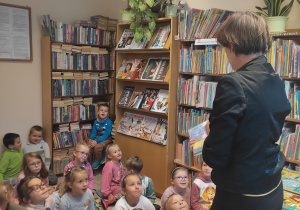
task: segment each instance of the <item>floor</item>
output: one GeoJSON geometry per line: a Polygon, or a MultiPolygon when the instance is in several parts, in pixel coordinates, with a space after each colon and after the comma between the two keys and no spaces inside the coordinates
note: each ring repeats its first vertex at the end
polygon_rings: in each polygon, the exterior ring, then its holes
{"type": "MultiPolygon", "coordinates": [[[[100,190],[100,182],[102,174],[101,175],[102,169],[102,168],[101,166],[98,170],[94,170],[94,189],[98,190],[99,188],[100,190]]],[[[63,181],[63,176],[59,176],[58,179],[58,183],[62,183],[63,181]]],[[[161,203],[159,198],[156,198],[155,203],[156,204],[160,205],[161,203]]],[[[111,206],[109,206],[107,210],[111,210],[113,209],[113,205],[111,206]]],[[[95,198],[99,198],[98,197],[95,193],[95,198]]]]}

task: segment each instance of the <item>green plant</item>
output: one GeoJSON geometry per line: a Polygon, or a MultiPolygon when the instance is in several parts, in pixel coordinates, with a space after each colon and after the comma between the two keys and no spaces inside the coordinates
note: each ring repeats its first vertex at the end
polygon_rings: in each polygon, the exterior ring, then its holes
{"type": "Polygon", "coordinates": [[[119,10],[119,13],[123,13],[125,10],[130,11],[131,16],[133,17],[133,21],[130,26],[130,29],[134,31],[134,38],[135,42],[139,42],[143,37],[145,37],[149,39],[151,38],[151,31],[153,31],[154,30],[156,25],[155,21],[158,17],[158,14],[151,11],[151,6],[152,8],[155,2],[154,0],[121,0],[124,1],[128,1],[128,5],[127,9],[119,10]]]}
{"type": "MultiPolygon", "coordinates": [[[[289,3],[284,6],[283,5],[284,0],[264,0],[266,7],[260,7],[256,6],[255,8],[260,11],[259,12],[255,12],[259,15],[266,16],[264,17],[282,16],[287,16],[289,13],[293,5],[294,1],[295,0],[291,0],[290,3],[289,3]]],[[[300,4],[300,0],[297,0],[299,4],[300,4]]]]}
{"type": "Polygon", "coordinates": [[[173,4],[172,0],[156,0],[154,4],[154,6],[159,5],[160,7],[159,12],[164,12],[166,8],[166,6],[168,6],[173,5],[173,4]]]}

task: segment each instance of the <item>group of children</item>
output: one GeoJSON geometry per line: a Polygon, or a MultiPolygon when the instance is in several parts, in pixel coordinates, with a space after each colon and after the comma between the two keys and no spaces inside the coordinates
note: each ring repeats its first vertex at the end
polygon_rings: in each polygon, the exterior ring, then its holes
{"type": "Polygon", "coordinates": [[[88,143],[81,142],[76,144],[73,154],[73,159],[64,169],[64,182],[55,187],[49,188],[49,168],[51,160],[48,144],[43,140],[43,128],[39,126],[34,126],[30,129],[29,136],[29,143],[21,150],[22,145],[19,134],[9,133],[4,136],[3,143],[7,149],[2,156],[0,162],[0,209],[59,209],[63,210],[72,209],[85,209],[92,210],[96,209],[94,197],[94,183],[93,168],[98,168],[102,161],[102,152],[105,147],[106,162],[102,171],[101,188],[97,193],[101,198],[102,207],[105,209],[111,204],[115,204],[114,210],[127,209],[143,209],[147,210],[164,209],[168,210],[185,209],[209,209],[215,192],[215,186],[210,180],[211,169],[203,161],[202,168],[202,173],[198,174],[195,179],[192,186],[191,193],[188,184],[189,180],[188,171],[182,167],[175,168],[171,174],[171,180],[172,186],[166,189],[161,200],[161,206],[154,204],[156,198],[153,181],[148,177],[141,174],[143,166],[143,162],[138,156],[133,156],[126,158],[123,165],[121,161],[122,155],[121,149],[109,138],[111,130],[112,124],[108,117],[109,107],[105,105],[100,105],[98,111],[98,117],[94,123],[92,133],[88,143]],[[92,165],[87,161],[92,152],[95,154],[95,160],[92,165]]]}

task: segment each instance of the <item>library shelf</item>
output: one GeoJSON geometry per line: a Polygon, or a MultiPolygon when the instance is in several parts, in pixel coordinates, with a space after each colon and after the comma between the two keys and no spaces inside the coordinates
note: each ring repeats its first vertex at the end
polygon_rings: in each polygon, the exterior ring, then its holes
{"type": "Polygon", "coordinates": [[[199,73],[185,72],[179,72],[179,75],[194,75],[205,76],[220,77],[224,76],[224,74],[213,74],[199,73]]]}
{"type": "Polygon", "coordinates": [[[167,117],[168,115],[167,113],[163,113],[151,111],[140,109],[133,108],[125,106],[120,105],[116,105],[118,106],[116,107],[126,110],[130,111],[128,112],[132,111],[140,113],[147,113],[149,115],[156,115],[160,117],[167,117]]]}
{"type": "Polygon", "coordinates": [[[165,85],[169,85],[169,83],[167,82],[156,81],[142,80],[137,80],[123,79],[117,78],[117,81],[129,83],[129,82],[132,83],[141,83],[154,84],[165,85]]]}
{"type": "Polygon", "coordinates": [[[176,160],[174,160],[174,163],[178,166],[180,166],[188,169],[192,171],[200,172],[202,171],[198,168],[193,166],[188,166],[181,162],[176,160]]]}
{"type": "Polygon", "coordinates": [[[167,146],[156,142],[155,142],[141,138],[133,136],[127,135],[123,133],[117,132],[119,134],[123,136],[130,137],[138,140],[139,141],[143,141],[151,143],[157,145],[164,147],[167,146]]]}
{"type": "Polygon", "coordinates": [[[52,72],[66,72],[79,73],[86,72],[91,73],[96,72],[94,73],[109,72],[114,72],[114,70],[82,70],[66,69],[52,69],[52,72]]]}
{"type": "Polygon", "coordinates": [[[286,162],[293,163],[299,165],[300,165],[300,160],[296,160],[286,159],[286,162]]]}
{"type": "Polygon", "coordinates": [[[286,118],[285,121],[288,122],[300,123],[300,119],[288,118],[286,118]]]}
{"type": "Polygon", "coordinates": [[[189,135],[184,134],[180,133],[178,133],[176,134],[182,137],[189,138],[189,135]]]}
{"type": "Polygon", "coordinates": [[[54,96],[51,98],[69,98],[72,97],[70,98],[77,97],[93,97],[104,96],[113,95],[113,93],[108,93],[106,94],[102,94],[88,95],[77,95],[63,96],[54,96]]]}
{"type": "Polygon", "coordinates": [[[178,104],[178,106],[191,108],[196,109],[212,110],[212,108],[204,107],[198,107],[186,104],[178,104]]]}
{"type": "Polygon", "coordinates": [[[132,54],[141,53],[145,54],[160,53],[170,53],[170,50],[168,49],[141,49],[129,50],[131,49],[124,50],[120,50],[116,49],[116,53],[117,52],[120,54],[128,54],[128,53],[132,54]]]}
{"type": "Polygon", "coordinates": [[[82,123],[86,123],[95,122],[93,121],[97,119],[95,118],[88,120],[84,120],[72,121],[58,122],[53,122],[53,125],[59,125],[64,124],[75,123],[79,122],[82,123]]]}
{"type": "Polygon", "coordinates": [[[52,44],[59,44],[68,45],[83,46],[88,46],[102,48],[111,48],[114,46],[104,45],[93,45],[87,44],[75,43],[63,42],[51,41],[52,44]]]}

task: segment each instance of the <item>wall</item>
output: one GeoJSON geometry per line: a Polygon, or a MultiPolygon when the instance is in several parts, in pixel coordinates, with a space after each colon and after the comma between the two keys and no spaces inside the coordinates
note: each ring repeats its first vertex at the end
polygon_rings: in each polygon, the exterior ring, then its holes
{"type": "Polygon", "coordinates": [[[36,124],[42,125],[42,92],[41,69],[41,29],[39,19],[40,15],[50,14],[51,19],[71,24],[74,20],[89,20],[91,15],[95,15],[100,14],[112,18],[116,18],[120,19],[120,15],[118,14],[118,10],[126,7],[127,3],[120,0],[33,0],[3,0],[0,2],[4,3],[31,7],[32,27],[32,40],[33,62],[0,61],[0,154],[3,150],[2,139],[5,133],[12,132],[19,133],[24,145],[27,141],[27,137],[30,127],[36,124]]]}
{"type": "MultiPolygon", "coordinates": [[[[28,0],[3,0],[0,2],[5,3],[31,7],[32,23],[32,32],[33,62],[16,62],[0,61],[0,140],[1,146],[3,135],[8,132],[15,132],[20,134],[23,143],[27,142],[27,135],[30,127],[35,124],[42,124],[42,111],[41,68],[40,46],[41,32],[39,20],[39,16],[45,14],[50,14],[51,19],[67,23],[71,23],[75,20],[88,20],[91,15],[101,14],[108,17],[121,19],[117,11],[126,6],[126,2],[119,0],[28,0]]],[[[263,6],[263,0],[242,1],[238,0],[231,0],[227,1],[221,0],[186,0],[190,8],[196,8],[207,9],[215,7],[222,9],[239,10],[243,11],[248,10],[255,10],[255,6],[263,6]]],[[[300,28],[299,20],[300,18],[300,5],[295,1],[287,23],[287,28],[300,28]]],[[[0,154],[4,147],[0,146],[0,154]]]]}

